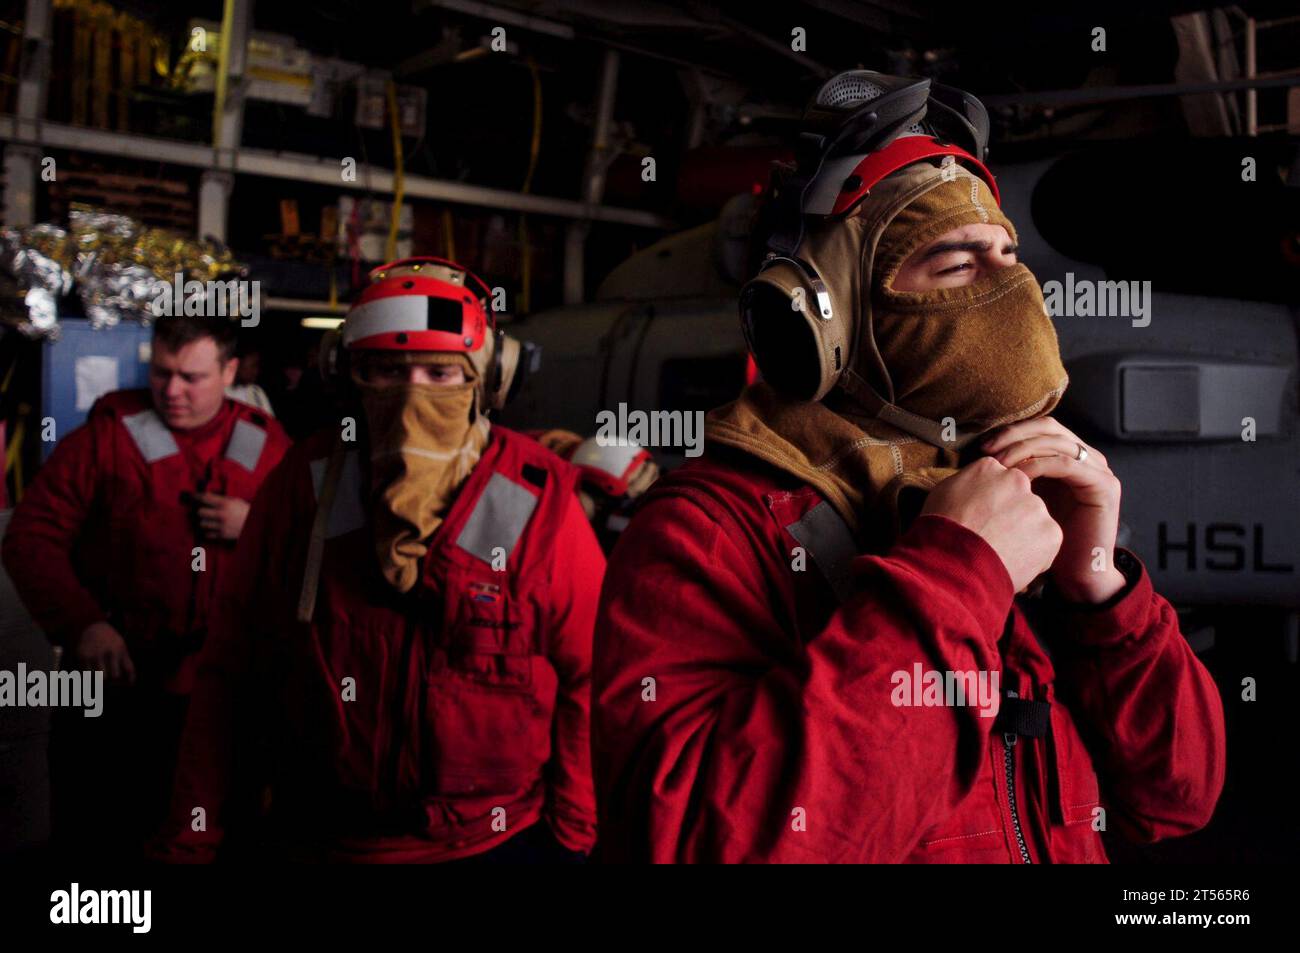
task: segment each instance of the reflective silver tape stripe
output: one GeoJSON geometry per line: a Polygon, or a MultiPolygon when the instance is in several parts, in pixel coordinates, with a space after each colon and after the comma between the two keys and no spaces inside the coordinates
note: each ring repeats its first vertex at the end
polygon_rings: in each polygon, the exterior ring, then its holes
{"type": "Polygon", "coordinates": [[[379,334],[399,332],[420,332],[428,329],[428,299],[424,296],[397,295],[378,299],[352,309],[342,329],[342,345],[347,346],[356,340],[379,334]]]}
{"type": "Polygon", "coordinates": [[[483,561],[491,563],[493,559],[493,550],[499,547],[509,556],[526,526],[538,502],[538,497],[499,473],[493,473],[457,540],[457,545],[483,561]]]}
{"type": "Polygon", "coordinates": [[[845,601],[857,588],[850,572],[851,561],[859,555],[858,548],[847,525],[829,502],[823,501],[806,513],[801,519],[786,526],[787,530],[811,556],[841,602],[845,601]]]}
{"type": "Polygon", "coordinates": [[[179,452],[178,446],[170,431],[154,410],[150,409],[120,418],[122,423],[129,433],[142,456],[150,464],[179,452]]]}
{"type": "Polygon", "coordinates": [[[236,423],[224,456],[238,463],[250,472],[254,471],[267,439],[267,434],[264,429],[240,418],[236,423]]]}
{"type": "MultiPolygon", "coordinates": [[[[361,496],[362,486],[359,454],[355,449],[346,452],[337,488],[333,498],[326,531],[326,539],[346,534],[366,525],[366,518],[361,496]]],[[[310,466],[315,495],[319,498],[328,463],[328,457],[311,461],[310,466]]]]}
{"type": "Polygon", "coordinates": [[[569,461],[576,466],[585,466],[602,470],[617,479],[624,479],[628,474],[628,470],[642,451],[642,447],[630,442],[625,445],[602,446],[594,440],[585,440],[574,453],[569,461]]]}

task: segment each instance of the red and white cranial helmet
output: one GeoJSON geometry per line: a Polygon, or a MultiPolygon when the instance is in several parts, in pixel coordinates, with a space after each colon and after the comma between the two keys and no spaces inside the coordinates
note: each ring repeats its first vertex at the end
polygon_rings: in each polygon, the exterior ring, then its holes
{"type": "Polygon", "coordinates": [[[540,367],[540,349],[531,343],[522,343],[497,330],[489,304],[493,299],[493,290],[465,267],[443,258],[416,257],[398,260],[375,268],[370,274],[371,281],[351,308],[340,330],[340,343],[345,351],[433,352],[465,354],[476,377],[485,408],[498,409],[514,396],[524,380],[540,367]]]}
{"type": "Polygon", "coordinates": [[[491,292],[484,283],[462,266],[440,258],[408,258],[380,266],[370,273],[371,283],[361,294],[347,316],[342,328],[342,346],[349,350],[433,351],[472,354],[491,345],[491,326],[487,305],[491,292]],[[467,282],[473,282],[478,288],[470,288],[467,282]]]}

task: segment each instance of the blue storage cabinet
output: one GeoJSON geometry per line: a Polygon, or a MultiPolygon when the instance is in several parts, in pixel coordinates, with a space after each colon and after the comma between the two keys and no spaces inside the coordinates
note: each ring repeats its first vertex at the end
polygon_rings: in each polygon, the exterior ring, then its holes
{"type": "MultiPolygon", "coordinates": [[[[44,343],[41,397],[41,419],[52,417],[55,422],[55,437],[60,439],[84,422],[94,398],[108,390],[147,387],[152,329],[133,321],[125,321],[111,327],[94,330],[86,319],[62,319],[60,323],[61,333],[58,341],[44,343]]],[[[42,460],[46,459],[57,441],[42,442],[42,460]]]]}

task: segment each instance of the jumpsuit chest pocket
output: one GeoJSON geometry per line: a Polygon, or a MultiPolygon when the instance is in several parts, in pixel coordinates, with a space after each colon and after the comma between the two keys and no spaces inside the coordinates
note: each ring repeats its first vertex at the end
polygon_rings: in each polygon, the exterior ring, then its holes
{"type": "Polygon", "coordinates": [[[1051,780],[1055,780],[1053,796],[1050,804],[1055,822],[1068,825],[1092,821],[1094,809],[1100,806],[1099,782],[1090,755],[1072,718],[1062,705],[1054,704],[1051,711],[1051,780]]]}
{"type": "Polygon", "coordinates": [[[448,570],[445,589],[441,646],[445,652],[448,673],[482,686],[505,691],[531,692],[536,645],[533,615],[526,600],[517,594],[507,574],[454,567],[448,570]]]}
{"type": "Polygon", "coordinates": [[[1092,760],[1073,719],[1062,704],[1053,704],[1051,712],[1051,751],[1047,770],[1050,823],[1048,836],[1053,860],[1062,863],[1089,863],[1106,862],[1105,852],[1099,835],[1101,812],[1099,784],[1092,760]]]}

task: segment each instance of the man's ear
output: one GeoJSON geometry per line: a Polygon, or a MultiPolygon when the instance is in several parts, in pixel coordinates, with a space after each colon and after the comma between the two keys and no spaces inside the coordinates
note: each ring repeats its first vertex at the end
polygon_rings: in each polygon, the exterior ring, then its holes
{"type": "Polygon", "coordinates": [[[221,371],[221,375],[223,387],[228,387],[232,386],[237,374],[240,362],[240,358],[231,356],[223,365],[221,371]]]}

